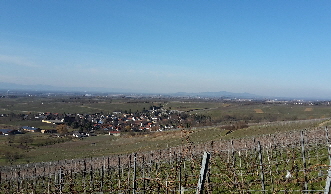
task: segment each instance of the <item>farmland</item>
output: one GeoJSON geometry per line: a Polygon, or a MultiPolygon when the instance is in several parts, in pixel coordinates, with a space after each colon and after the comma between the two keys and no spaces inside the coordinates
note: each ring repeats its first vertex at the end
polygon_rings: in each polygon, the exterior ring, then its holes
{"type": "MultiPolygon", "coordinates": [[[[262,137],[275,136],[286,134],[292,134],[305,129],[318,130],[330,125],[331,109],[327,102],[301,103],[293,102],[271,103],[263,101],[234,101],[194,99],[140,98],[78,97],[58,96],[56,97],[32,97],[0,98],[0,114],[7,115],[0,118],[0,128],[7,128],[18,129],[24,125],[33,126],[45,129],[57,129],[56,125],[45,123],[31,116],[46,112],[57,113],[90,114],[102,114],[107,115],[113,112],[132,112],[139,113],[155,107],[161,107],[165,110],[186,114],[185,118],[195,118],[199,115],[199,120],[186,120],[184,127],[167,130],[151,131],[123,131],[120,136],[110,136],[102,130],[96,130],[97,135],[84,138],[75,138],[69,134],[76,129],[68,125],[68,135],[61,136],[32,132],[7,136],[0,136],[0,164],[4,170],[11,166],[27,164],[35,165],[50,162],[58,162],[72,160],[83,161],[95,158],[113,158],[131,156],[135,152],[140,158],[142,153],[153,153],[159,150],[177,150],[176,153],[182,153],[189,148],[195,147],[201,149],[195,154],[191,154],[191,159],[186,157],[174,159],[169,158],[162,161],[160,157],[156,166],[147,166],[152,163],[140,164],[149,169],[150,176],[157,171],[168,168],[168,176],[164,183],[169,184],[166,188],[150,181],[150,186],[161,191],[173,191],[179,188],[178,183],[192,189],[195,183],[203,150],[217,153],[211,162],[219,167],[212,166],[212,173],[223,174],[224,168],[237,168],[229,166],[224,154],[229,152],[229,143],[220,143],[235,141],[240,142],[244,139],[249,142],[262,137]],[[178,174],[171,175],[170,171],[192,165],[193,171],[182,170],[182,176],[193,177],[185,182],[177,182],[180,178],[178,174]],[[216,142],[218,147],[207,148],[216,142]],[[178,162],[169,166],[169,160],[178,162]],[[201,122],[200,118],[208,118],[206,122],[201,122]],[[165,161],[167,167],[161,167],[165,161]],[[218,153],[217,149],[226,151],[218,153]],[[170,178],[175,176],[175,181],[170,178]]],[[[281,155],[290,151],[283,148],[271,149],[270,144],[264,142],[263,146],[269,146],[270,151],[264,157],[274,158],[280,167],[284,164],[277,161],[293,160],[293,165],[297,164],[304,165],[299,158],[300,153],[297,147],[299,140],[291,142],[291,138],[286,140],[286,144],[294,146],[288,149],[295,151],[295,156],[281,155]]],[[[326,143],[325,136],[322,143],[315,137],[307,136],[306,138],[317,142],[312,146],[306,149],[313,155],[317,154],[318,160],[312,159],[310,165],[327,165],[328,161],[326,157],[326,143]],[[321,150],[317,145],[322,145],[321,150]]],[[[302,173],[297,173],[294,182],[277,188],[269,181],[275,181],[276,177],[269,179],[268,189],[274,190],[292,187],[298,190],[302,189],[302,173]]],[[[73,181],[93,180],[86,175],[87,171],[71,171],[80,180],[73,180],[70,174],[71,169],[67,169],[65,176],[73,182],[67,184],[76,185],[73,181]]],[[[130,183],[123,180],[130,175],[130,166],[122,168],[122,186],[118,185],[118,190],[132,189],[130,183]]],[[[246,161],[254,159],[254,154],[244,157],[236,152],[248,148],[238,147],[232,157],[236,159],[231,163],[238,167],[238,160],[246,161]]],[[[323,176],[317,176],[315,170],[311,176],[319,177],[311,186],[320,190],[324,188],[325,173],[326,169],[319,169],[324,172],[323,176]]],[[[244,171],[236,170],[236,174],[223,176],[233,176],[233,180],[243,179],[239,172],[249,171],[256,167],[247,165],[244,171]]],[[[248,186],[241,181],[240,185],[243,190],[255,189],[259,190],[258,182],[248,186]]],[[[55,180],[49,179],[49,183],[54,185],[60,179],[56,178],[59,169],[55,172],[50,172],[49,177],[54,176],[55,180]]],[[[287,169],[283,167],[278,169],[268,166],[269,172],[278,171],[282,173],[287,169]]],[[[101,167],[92,166],[88,168],[98,169],[98,174],[88,175],[101,178],[101,167]]],[[[108,191],[100,185],[103,178],[92,188],[108,191]]],[[[209,184],[215,184],[224,178],[210,176],[214,181],[209,184]]],[[[55,192],[59,189],[70,190],[69,187],[57,188],[47,188],[55,192]]],[[[280,138],[273,138],[272,144],[278,145],[280,138]]],[[[28,187],[30,183],[22,181],[25,188],[34,189],[28,187]]],[[[91,186],[81,186],[77,190],[81,191],[91,186]]],[[[144,182],[137,181],[137,184],[147,186],[144,182]]],[[[232,188],[231,183],[227,183],[228,189],[232,188]]],[[[143,168],[141,173],[147,172],[143,168]]]]}
{"type": "MultiPolygon", "coordinates": [[[[110,113],[116,111],[142,111],[152,106],[162,106],[166,109],[182,111],[190,115],[204,115],[211,118],[211,122],[186,129],[191,131],[192,142],[199,143],[222,139],[227,139],[266,134],[291,130],[309,128],[328,125],[331,114],[331,107],[326,103],[314,104],[310,103],[297,105],[293,102],[280,103],[250,102],[223,101],[217,100],[203,100],[152,98],[121,98],[72,96],[54,96],[52,97],[32,97],[0,98],[0,114],[35,114],[41,112],[63,113],[61,112],[92,114],[98,112],[110,113]],[[242,129],[233,130],[233,126],[238,122],[248,124],[242,129]],[[268,125],[263,124],[271,122],[276,124],[268,125]],[[297,121],[292,123],[287,121],[297,121]]],[[[5,136],[0,136],[1,152],[0,161],[1,165],[9,164],[4,155],[5,151],[15,153],[21,156],[11,162],[15,164],[31,162],[37,162],[89,157],[147,151],[177,146],[184,144],[182,130],[172,130],[160,132],[127,132],[118,137],[101,134],[97,136],[81,139],[66,137],[57,138],[47,134],[35,133],[19,134],[11,137],[5,136]],[[25,147],[21,145],[27,134],[30,140],[25,147]]],[[[39,120],[31,119],[18,119],[6,117],[0,117],[0,128],[18,128],[25,125],[38,127],[46,129],[56,129],[56,125],[43,123],[39,120]]]]}

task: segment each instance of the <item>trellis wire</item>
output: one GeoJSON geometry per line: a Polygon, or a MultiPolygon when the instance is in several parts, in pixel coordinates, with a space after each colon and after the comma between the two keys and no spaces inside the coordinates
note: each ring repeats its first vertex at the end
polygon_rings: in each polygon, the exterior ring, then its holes
{"type": "Polygon", "coordinates": [[[210,168],[205,190],[213,192],[218,188],[230,191],[245,192],[271,192],[275,191],[282,192],[326,192],[330,185],[330,178],[323,171],[331,173],[326,161],[330,159],[330,155],[324,152],[329,144],[327,130],[313,129],[288,133],[255,137],[255,141],[247,138],[235,140],[192,145],[144,153],[94,158],[90,158],[31,164],[8,167],[1,167],[0,178],[0,186],[4,189],[1,193],[28,191],[36,193],[69,193],[74,191],[79,192],[97,192],[118,193],[122,192],[145,193],[149,191],[156,191],[164,193],[177,192],[194,193],[199,177],[200,166],[203,152],[207,151],[212,154],[210,168]],[[295,184],[302,185],[302,189],[286,188],[286,184],[293,184],[294,178],[284,179],[284,170],[289,170],[300,182],[295,184]],[[307,176],[313,177],[316,184],[323,183],[320,187],[308,185],[307,176]],[[307,166],[307,160],[325,161],[313,165],[307,166]],[[282,181],[287,182],[283,188],[277,188],[276,184],[282,181]],[[300,156],[303,162],[298,163],[300,156]],[[322,172],[320,177],[316,172],[322,172]],[[229,180],[223,183],[219,180],[229,180]],[[256,185],[261,184],[260,190],[256,185]],[[258,141],[258,149],[255,148],[258,141]],[[278,178],[275,174],[281,174],[278,178]],[[255,176],[257,180],[252,181],[255,176]],[[299,151],[301,146],[301,156],[299,151]],[[290,167],[294,169],[285,169],[290,167]]]}

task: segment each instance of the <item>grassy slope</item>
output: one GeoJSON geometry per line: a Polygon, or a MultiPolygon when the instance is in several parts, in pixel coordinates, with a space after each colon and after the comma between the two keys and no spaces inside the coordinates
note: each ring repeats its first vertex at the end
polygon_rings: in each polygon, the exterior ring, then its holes
{"type": "MultiPolygon", "coordinates": [[[[140,135],[125,134],[119,137],[104,135],[86,138],[82,140],[74,139],[61,143],[57,143],[53,145],[40,146],[40,147],[35,146],[28,152],[24,152],[19,149],[14,149],[16,150],[25,156],[21,159],[17,160],[18,163],[50,161],[77,158],[91,157],[106,156],[114,154],[120,154],[136,152],[142,152],[176,146],[187,143],[187,140],[196,144],[214,140],[240,138],[250,137],[258,135],[274,133],[275,132],[299,129],[310,128],[328,124],[328,123],[322,120],[316,121],[271,123],[262,125],[255,125],[245,129],[238,130],[226,135],[228,131],[215,126],[213,127],[203,127],[195,129],[152,133],[140,135]]],[[[4,151],[8,149],[13,149],[13,146],[9,146],[7,137],[0,137],[0,151],[4,151]]],[[[39,134],[32,134],[34,138],[34,144],[46,139],[50,140],[48,136],[39,134]]],[[[3,158],[0,162],[1,165],[5,165],[6,161],[3,158]]],[[[55,141],[59,141],[62,139],[56,138],[51,138],[55,141]]],[[[15,137],[15,142],[19,141],[19,137],[15,137]]]]}

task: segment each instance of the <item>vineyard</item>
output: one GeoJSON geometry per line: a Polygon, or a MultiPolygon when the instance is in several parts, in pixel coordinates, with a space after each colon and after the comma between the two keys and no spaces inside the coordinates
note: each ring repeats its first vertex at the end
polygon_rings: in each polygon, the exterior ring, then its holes
{"type": "Polygon", "coordinates": [[[0,183],[1,193],[196,193],[202,167],[206,167],[206,175],[203,189],[203,193],[266,193],[327,193],[330,186],[330,179],[328,173],[330,163],[328,130],[323,128],[302,130],[258,136],[251,138],[234,139],[229,141],[222,140],[199,144],[190,143],[190,132],[184,130],[186,145],[151,152],[93,158],[76,159],[62,161],[11,166],[0,168],[0,183]],[[210,153],[210,159],[202,165],[202,156],[210,153]]]}

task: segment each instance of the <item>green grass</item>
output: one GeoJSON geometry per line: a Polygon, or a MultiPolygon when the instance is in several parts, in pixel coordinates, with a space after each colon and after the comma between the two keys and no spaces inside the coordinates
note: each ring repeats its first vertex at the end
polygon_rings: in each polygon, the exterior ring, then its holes
{"type": "MultiPolygon", "coordinates": [[[[241,138],[251,138],[257,136],[295,130],[309,129],[331,125],[331,107],[324,106],[293,105],[250,103],[196,102],[181,102],[177,101],[167,102],[162,102],[146,100],[100,99],[93,98],[73,99],[66,97],[60,98],[34,98],[0,99],[0,114],[37,112],[70,113],[93,113],[100,112],[109,113],[115,111],[140,111],[148,108],[152,105],[158,106],[161,104],[172,110],[178,110],[185,111],[189,114],[202,114],[211,116],[214,121],[219,121],[220,125],[200,127],[189,129],[151,133],[122,133],[120,137],[102,135],[79,139],[71,137],[64,137],[60,138],[40,133],[33,133],[11,136],[0,136],[0,167],[11,164],[6,155],[10,153],[16,158],[12,160],[13,164],[20,164],[95,157],[144,152],[183,145],[190,143],[194,145],[211,141],[226,140],[241,138]],[[262,122],[258,124],[251,123],[249,127],[232,131],[224,130],[222,124],[230,125],[239,121],[262,122]],[[302,119],[321,119],[293,122],[280,122],[288,120],[295,121],[302,119]],[[253,109],[261,109],[263,113],[256,113],[253,109]],[[27,137],[32,140],[27,143],[23,142],[27,137]],[[278,121],[271,123],[267,121],[278,121]]],[[[302,186],[302,172],[297,172],[296,177],[289,181],[283,179],[287,170],[291,170],[295,173],[296,166],[302,166],[302,161],[300,157],[300,148],[274,150],[272,154],[273,159],[280,162],[276,165],[265,167],[275,173],[273,180],[279,181],[272,183],[269,175],[266,175],[267,180],[267,189],[274,190],[285,188],[292,188],[300,190],[302,186]],[[280,161],[291,161],[289,163],[280,161]]],[[[234,179],[240,180],[240,170],[231,175],[231,168],[222,154],[213,158],[212,163],[214,165],[211,169],[212,174],[210,178],[214,183],[209,185],[216,192],[222,192],[235,191],[236,187],[232,184],[234,179]]],[[[308,176],[313,182],[308,185],[312,189],[322,188],[325,181],[325,175],[319,177],[315,165],[327,164],[326,151],[325,147],[311,147],[308,153],[313,156],[320,155],[317,159],[313,157],[308,162],[309,167],[315,169],[308,176]]],[[[258,170],[252,171],[257,156],[253,154],[246,158],[235,154],[236,166],[240,165],[239,161],[252,166],[242,169],[253,174],[245,176],[245,183],[241,184],[241,189],[260,189],[258,170]]],[[[53,129],[54,125],[50,125],[36,121],[11,121],[7,118],[0,118],[0,127],[5,127],[17,128],[24,125],[53,129]]],[[[153,172],[157,178],[164,180],[172,176],[178,179],[178,173],[170,174],[177,171],[178,165],[174,167],[166,163],[153,172]]],[[[195,170],[191,172],[183,170],[183,177],[186,175],[195,177],[187,181],[187,187],[196,183],[196,175],[199,171],[201,158],[195,158],[195,161],[186,161],[185,165],[195,170]]],[[[159,186],[157,182],[150,182],[151,185],[159,186]]],[[[264,162],[268,163],[267,157],[264,157],[264,162]]],[[[123,186],[127,184],[123,180],[123,186]]],[[[82,186],[76,184],[77,188],[82,186]]],[[[123,172],[125,177],[127,172],[123,172]]]]}
{"type": "MultiPolygon", "coordinates": [[[[330,121],[319,120],[317,121],[287,122],[285,124],[281,122],[261,125],[254,125],[247,128],[236,130],[229,134],[225,134],[230,131],[221,128],[221,126],[205,127],[173,131],[158,132],[141,134],[142,133],[122,133],[122,136],[117,137],[106,135],[102,135],[79,139],[71,137],[65,138],[52,137],[49,135],[38,133],[29,133],[33,140],[29,145],[29,149],[18,148],[20,140],[24,135],[10,136],[0,136],[0,149],[1,153],[8,151],[22,154],[22,157],[14,162],[15,164],[31,162],[42,162],[78,158],[94,157],[124,154],[136,152],[143,152],[173,147],[190,143],[197,144],[224,139],[229,139],[244,138],[279,132],[284,132],[292,130],[299,130],[307,128],[313,128],[330,121]],[[8,140],[14,137],[14,142],[10,147],[8,140]]],[[[3,156],[0,156],[0,165],[9,165],[3,156]]]]}
{"type": "MultiPolygon", "coordinates": [[[[304,168],[300,146],[279,148],[264,148],[262,154],[263,171],[265,188],[269,191],[265,193],[277,193],[281,190],[297,190],[298,193],[303,189],[304,177],[306,176],[309,190],[323,190],[325,186],[328,158],[326,146],[316,144],[312,146],[306,146],[306,162],[307,170],[304,174],[302,170],[304,168]],[[291,174],[292,178],[285,178],[288,170],[291,174]]],[[[205,186],[205,189],[212,193],[250,193],[248,192],[258,193],[261,189],[261,171],[259,163],[258,153],[255,149],[237,151],[229,156],[227,151],[212,153],[209,165],[208,181],[205,186]]],[[[179,188],[179,182],[184,189],[189,189],[184,193],[195,193],[195,189],[198,181],[201,161],[201,156],[192,156],[188,160],[173,157],[170,161],[157,159],[143,164],[138,160],[136,167],[136,188],[141,191],[145,188],[150,192],[156,192],[165,193],[179,188]]],[[[107,168],[107,163],[104,170],[93,168],[88,164],[86,170],[78,170],[73,172],[75,166],[70,166],[70,160],[67,165],[62,166],[63,172],[61,176],[63,181],[62,190],[65,193],[82,193],[86,191],[93,192],[112,192],[117,193],[126,190],[132,191],[133,175],[133,165],[127,165],[127,161],[122,163],[121,170],[115,167],[107,168]]],[[[12,180],[12,182],[6,181],[1,182],[0,185],[3,189],[0,193],[8,193],[15,192],[18,184],[23,191],[42,193],[49,191],[53,193],[59,193],[59,186],[57,183],[59,176],[56,177],[46,174],[46,177],[39,177],[36,179],[23,179],[20,181],[12,180]]]]}
{"type": "Polygon", "coordinates": [[[68,97],[61,97],[39,98],[35,97],[25,98],[22,97],[18,98],[0,98],[0,114],[19,113],[36,113],[41,112],[64,113],[84,113],[91,114],[99,112],[110,113],[117,111],[130,111],[134,112],[138,111],[142,111],[144,108],[148,110],[152,105],[159,105],[159,102],[132,102],[129,100],[112,100],[107,98],[95,99],[86,98],[72,99],[68,97]]]}
{"type": "Polygon", "coordinates": [[[90,98],[82,97],[78,98],[64,97],[51,97],[47,98],[33,97],[21,97],[17,98],[0,98],[0,114],[21,113],[36,113],[41,112],[64,113],[86,113],[90,114],[100,112],[106,113],[107,114],[116,111],[129,111],[133,112],[140,111],[144,109],[148,110],[153,105],[157,106],[161,105],[168,109],[184,111],[190,114],[203,114],[212,117],[212,120],[222,122],[228,122],[227,118],[232,117],[236,120],[240,120],[252,122],[267,121],[298,120],[304,119],[325,118],[331,117],[331,106],[321,105],[312,106],[308,105],[273,104],[264,104],[256,102],[225,102],[207,101],[165,101],[158,100],[152,101],[149,99],[144,100],[126,99],[96,98],[90,98]],[[253,109],[261,109],[264,113],[256,113],[253,109]],[[310,108],[311,108],[311,111],[304,111],[310,108]]]}
{"type": "MultiPolygon", "coordinates": [[[[49,135],[39,135],[33,136],[34,142],[29,146],[32,148],[27,151],[16,147],[8,145],[7,137],[0,137],[0,152],[8,151],[22,154],[21,158],[14,162],[17,163],[36,162],[57,160],[98,156],[146,151],[176,146],[190,142],[197,143],[227,139],[244,138],[259,135],[292,130],[300,130],[306,128],[311,128],[331,124],[331,120],[323,120],[304,122],[296,122],[284,124],[279,123],[269,124],[258,124],[242,129],[233,131],[227,135],[228,130],[223,130],[221,124],[229,125],[234,124],[239,121],[254,122],[260,122],[292,120],[323,118],[331,118],[331,107],[319,105],[318,106],[298,105],[274,104],[265,104],[254,102],[235,102],[197,101],[166,101],[146,99],[126,99],[92,98],[53,97],[45,98],[29,97],[19,98],[0,98],[0,113],[5,114],[13,112],[18,113],[38,112],[69,113],[93,113],[100,112],[109,113],[115,111],[139,111],[146,109],[153,105],[157,106],[162,105],[166,108],[173,110],[187,111],[188,114],[203,114],[211,117],[213,121],[219,121],[219,126],[206,127],[197,128],[193,130],[187,129],[183,131],[162,132],[139,135],[137,132],[133,137],[132,133],[128,133],[118,137],[103,135],[86,138],[83,140],[49,137],[49,135]],[[256,113],[253,109],[261,109],[264,113],[256,113]],[[53,143],[60,142],[53,145],[49,145],[48,141],[53,143]]],[[[25,125],[39,127],[45,129],[54,129],[55,125],[43,123],[39,121],[23,120],[18,120],[12,121],[7,117],[0,117],[0,127],[18,128],[25,125]]],[[[8,165],[3,155],[0,155],[0,165],[8,165]]]]}

